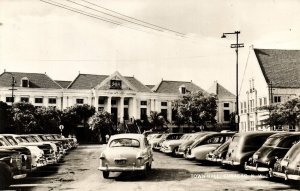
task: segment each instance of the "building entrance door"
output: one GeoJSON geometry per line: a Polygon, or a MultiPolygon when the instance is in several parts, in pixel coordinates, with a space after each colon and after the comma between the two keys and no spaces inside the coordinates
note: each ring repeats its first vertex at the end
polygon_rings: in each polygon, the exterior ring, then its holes
{"type": "Polygon", "coordinates": [[[115,124],[119,123],[118,122],[118,108],[111,108],[112,122],[115,124]]]}

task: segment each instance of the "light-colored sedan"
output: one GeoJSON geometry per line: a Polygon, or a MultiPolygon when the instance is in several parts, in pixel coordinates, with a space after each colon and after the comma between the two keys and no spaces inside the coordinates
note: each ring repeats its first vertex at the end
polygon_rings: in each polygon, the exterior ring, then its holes
{"type": "Polygon", "coordinates": [[[151,167],[153,159],[153,155],[151,147],[148,142],[145,136],[141,134],[117,134],[119,135],[114,135],[110,137],[109,141],[106,147],[100,156],[100,165],[98,169],[103,172],[103,177],[108,179],[110,171],[111,172],[136,171],[142,171],[145,176],[150,169],[151,171],[151,167]]]}

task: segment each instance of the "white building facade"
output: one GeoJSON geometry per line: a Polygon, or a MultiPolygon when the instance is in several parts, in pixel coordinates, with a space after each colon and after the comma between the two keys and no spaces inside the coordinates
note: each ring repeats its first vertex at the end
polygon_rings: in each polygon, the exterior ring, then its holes
{"type": "MultiPolygon", "coordinates": [[[[249,55],[247,66],[243,78],[243,82],[241,85],[241,89],[239,97],[240,121],[239,127],[241,132],[250,131],[256,131],[261,130],[265,131],[272,130],[277,130],[270,127],[263,125],[262,121],[268,117],[268,111],[258,109],[263,106],[267,106],[271,104],[283,103],[290,99],[295,98],[300,96],[300,80],[299,76],[300,72],[300,51],[296,50],[285,50],[263,49],[252,49],[249,55]]],[[[295,131],[295,129],[290,129],[290,131],[295,131]]]]}

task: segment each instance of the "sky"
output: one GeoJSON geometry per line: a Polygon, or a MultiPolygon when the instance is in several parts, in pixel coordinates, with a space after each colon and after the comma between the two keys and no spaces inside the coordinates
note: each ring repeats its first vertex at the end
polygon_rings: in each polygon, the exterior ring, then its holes
{"type": "MultiPolygon", "coordinates": [[[[223,32],[229,32],[240,31],[239,40],[246,47],[239,49],[239,75],[241,80],[249,51],[252,44],[255,48],[278,49],[300,49],[300,0],[162,0],[44,0],[51,3],[57,2],[98,16],[112,19],[122,25],[117,25],[64,9],[39,0],[0,0],[0,71],[41,73],[46,73],[55,80],[74,80],[78,73],[109,75],[118,70],[123,76],[134,76],[145,84],[156,84],[163,80],[192,81],[204,89],[208,89],[215,80],[235,94],[236,53],[229,45],[236,42],[235,35],[228,35],[226,39],[220,38],[223,32]],[[162,32],[131,23],[137,21],[126,18],[129,22],[111,17],[107,14],[118,16],[115,12],[149,23],[168,29],[162,32]],[[183,38],[170,30],[185,34],[183,38]],[[115,11],[114,13],[100,8],[99,6],[115,11]]],[[[143,25],[150,26],[139,22],[143,25]]]]}

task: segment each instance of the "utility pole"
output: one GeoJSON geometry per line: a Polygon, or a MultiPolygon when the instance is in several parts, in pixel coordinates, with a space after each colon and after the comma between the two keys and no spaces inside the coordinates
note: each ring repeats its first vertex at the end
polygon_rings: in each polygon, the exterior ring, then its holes
{"type": "Polygon", "coordinates": [[[236,35],[236,44],[231,44],[231,48],[235,48],[236,54],[236,114],[235,118],[236,126],[236,130],[239,131],[239,102],[238,81],[238,52],[239,48],[243,48],[244,47],[244,43],[239,43],[239,37],[240,31],[234,31],[236,32],[228,33],[222,33],[224,34],[220,37],[222,38],[226,38],[226,35],[236,35]]]}
{"type": "Polygon", "coordinates": [[[12,73],[8,73],[11,74],[12,78],[11,85],[12,88],[8,90],[11,90],[11,100],[12,98],[11,102],[13,106],[14,100],[14,90],[18,90],[14,88],[16,83],[15,78],[12,73]]]}

